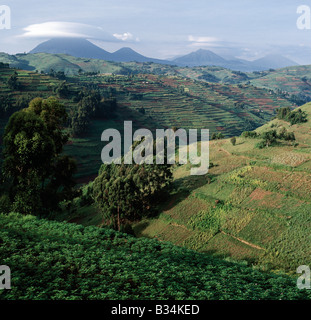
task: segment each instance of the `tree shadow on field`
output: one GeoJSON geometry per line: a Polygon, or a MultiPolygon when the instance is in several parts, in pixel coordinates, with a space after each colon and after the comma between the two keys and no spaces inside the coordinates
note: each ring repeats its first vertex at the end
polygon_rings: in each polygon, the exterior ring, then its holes
{"type": "Polygon", "coordinates": [[[153,218],[157,218],[161,212],[169,210],[173,208],[181,202],[189,197],[193,191],[207,184],[210,184],[214,182],[216,175],[207,174],[200,176],[191,176],[189,171],[189,175],[181,178],[176,179],[173,183],[173,192],[171,192],[163,202],[159,205],[157,213],[153,218]]]}
{"type": "Polygon", "coordinates": [[[259,260],[259,258],[247,256],[235,257],[229,252],[223,253],[225,252],[220,252],[216,249],[210,249],[206,250],[203,250],[199,252],[213,257],[213,258],[231,263],[232,263],[249,266],[258,264],[259,260]]]}
{"type": "MultiPolygon", "coordinates": [[[[148,221],[141,221],[139,222],[132,227],[135,235],[137,237],[142,237],[140,236],[149,237],[145,235],[144,236],[143,232],[150,224],[150,222],[148,221]]],[[[151,236],[148,238],[152,238],[151,236]]]]}

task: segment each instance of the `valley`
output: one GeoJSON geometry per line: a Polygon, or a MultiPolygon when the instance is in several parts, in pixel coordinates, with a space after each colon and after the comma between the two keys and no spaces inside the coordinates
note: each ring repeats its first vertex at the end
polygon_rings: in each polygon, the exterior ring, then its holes
{"type": "MultiPolygon", "coordinates": [[[[75,159],[78,169],[74,177],[81,194],[70,201],[61,204],[61,212],[51,214],[47,220],[15,214],[0,215],[3,237],[10,235],[14,242],[1,251],[9,265],[13,265],[9,253],[14,252],[14,244],[22,236],[21,245],[35,255],[42,249],[45,253],[31,266],[49,277],[42,261],[54,259],[48,255],[49,247],[43,238],[47,235],[61,255],[71,249],[63,246],[59,239],[63,236],[77,248],[84,248],[92,260],[94,268],[103,261],[98,250],[113,250],[113,255],[106,267],[111,277],[113,265],[122,261],[136,267],[133,258],[124,259],[124,254],[137,256],[148,251],[149,262],[143,262],[142,273],[152,264],[169,266],[167,272],[178,269],[177,264],[184,260],[182,266],[198,279],[205,271],[206,266],[229,276],[226,298],[243,298],[248,297],[273,298],[279,295],[277,287],[267,288],[267,281],[284,282],[285,297],[298,298],[309,298],[308,294],[298,293],[293,284],[298,265],[310,264],[311,248],[310,228],[311,191],[309,187],[311,179],[311,103],[304,104],[309,98],[309,66],[299,66],[282,69],[245,74],[217,67],[201,67],[187,68],[149,63],[119,63],[96,60],[84,60],[64,55],[37,54],[12,57],[1,53],[0,84],[1,114],[0,127],[2,134],[11,114],[26,107],[32,98],[56,96],[73,120],[81,105],[81,96],[97,92],[104,101],[117,101],[114,109],[102,117],[90,116],[82,134],[71,134],[70,120],[64,130],[71,135],[63,150],[75,159]],[[205,176],[190,176],[191,164],[174,166],[172,186],[167,197],[156,205],[154,214],[131,222],[129,229],[121,234],[108,228],[101,209],[91,195],[101,164],[100,153],[103,147],[100,137],[104,130],[110,128],[118,129],[123,136],[123,121],[133,121],[133,128],[147,128],[153,132],[159,128],[208,129],[214,137],[210,142],[210,170],[205,176]],[[279,109],[302,111],[309,121],[296,124],[277,118],[279,109]],[[255,296],[246,290],[246,294],[241,294],[247,286],[236,273],[237,268],[242,275],[250,274],[258,278],[259,289],[255,296]],[[278,138],[270,146],[258,147],[265,133],[274,130],[278,138]],[[96,253],[91,253],[94,246],[89,246],[89,236],[97,243],[96,253]],[[294,134],[295,139],[289,140],[279,138],[286,133],[294,134]],[[16,76],[16,87],[12,89],[9,80],[16,76]],[[233,281],[239,282],[239,294],[233,288],[233,281]],[[59,230],[57,235],[51,235],[50,230],[59,230]],[[32,237],[23,239],[22,231],[32,237]],[[75,239],[69,241],[68,232],[75,239]],[[27,70],[21,70],[22,62],[27,70]]],[[[94,294],[95,298],[138,297],[156,297],[149,285],[162,287],[162,274],[146,284],[139,275],[129,270],[127,279],[112,277],[112,288],[125,285],[121,293],[109,289],[107,294],[94,294]]],[[[203,278],[206,283],[190,296],[185,284],[168,281],[172,285],[179,287],[178,295],[169,290],[161,292],[163,298],[182,299],[186,297],[197,299],[220,299],[205,288],[216,285],[216,281],[203,278]]],[[[67,289],[60,287],[61,297],[76,298],[69,280],[67,289]]],[[[36,297],[57,297],[56,293],[37,288],[36,297]]],[[[66,258],[64,269],[54,269],[63,277],[67,277],[65,269],[77,263],[66,258]]],[[[19,258],[21,265],[28,257],[22,254],[19,258]]],[[[19,292],[12,291],[7,297],[15,297],[19,292]]],[[[89,298],[87,294],[79,292],[79,297],[89,298]]],[[[97,272],[99,280],[104,276],[97,272]]],[[[26,289],[24,298],[30,294],[26,289]]]]}

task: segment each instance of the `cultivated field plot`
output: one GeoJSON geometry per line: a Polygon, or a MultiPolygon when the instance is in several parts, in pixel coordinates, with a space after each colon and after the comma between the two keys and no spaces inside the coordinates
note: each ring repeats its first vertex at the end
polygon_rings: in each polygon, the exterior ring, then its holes
{"type": "Polygon", "coordinates": [[[169,127],[196,128],[207,128],[214,132],[221,131],[226,135],[240,134],[244,130],[255,128],[272,118],[276,108],[288,106],[292,107],[291,103],[285,99],[281,99],[276,95],[264,89],[259,89],[252,86],[238,86],[210,84],[174,76],[160,76],[145,74],[131,76],[108,76],[79,79],[83,82],[91,81],[97,83],[100,88],[114,88],[119,104],[135,110],[143,109],[144,114],[163,126],[169,127]]]}
{"type": "Polygon", "coordinates": [[[264,87],[269,88],[274,90],[278,90],[286,92],[297,95],[304,95],[310,98],[311,97],[310,92],[311,85],[310,81],[311,77],[311,66],[295,66],[276,70],[267,74],[268,75],[251,80],[252,84],[258,87],[264,87]]]}
{"type": "MultiPolygon", "coordinates": [[[[285,143],[277,146],[262,149],[254,148],[259,139],[247,139],[238,137],[235,147],[228,140],[211,141],[210,146],[210,159],[213,164],[207,176],[197,177],[189,176],[189,166],[178,167],[174,173],[176,185],[179,191],[163,209],[158,218],[144,222],[147,227],[138,224],[136,227],[140,234],[165,240],[219,257],[246,261],[246,263],[258,265],[263,269],[281,270],[294,275],[298,265],[311,263],[311,237],[310,233],[311,223],[311,181],[309,144],[310,140],[305,138],[310,126],[310,122],[293,126],[289,130],[294,131],[297,137],[298,146],[291,146],[285,143]],[[170,228],[157,228],[162,224],[170,228]]],[[[261,132],[273,125],[285,125],[283,121],[279,123],[275,120],[257,130],[261,132]]],[[[302,108],[310,115],[310,104],[302,108]]]]}

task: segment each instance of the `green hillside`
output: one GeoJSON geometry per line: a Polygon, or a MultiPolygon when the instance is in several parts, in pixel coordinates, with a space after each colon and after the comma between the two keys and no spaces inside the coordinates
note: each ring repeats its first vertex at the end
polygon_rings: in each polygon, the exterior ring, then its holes
{"type": "MultiPolygon", "coordinates": [[[[88,181],[97,174],[101,162],[100,153],[103,146],[100,140],[101,133],[108,128],[114,128],[123,132],[123,126],[124,120],[132,120],[134,128],[148,127],[152,130],[165,127],[178,127],[186,129],[195,128],[208,128],[211,133],[221,132],[226,136],[237,135],[246,130],[251,130],[265,123],[274,116],[276,107],[293,107],[292,103],[265,89],[260,89],[250,85],[225,85],[212,83],[208,84],[178,76],[144,74],[126,75],[95,75],[83,73],[78,76],[65,77],[70,93],[67,97],[60,97],[60,101],[67,107],[68,112],[77,106],[75,98],[79,92],[85,88],[95,89],[107,92],[116,97],[118,106],[114,119],[94,119],[88,131],[83,136],[72,138],[64,150],[74,156],[77,160],[79,168],[78,175],[79,181],[88,181]]],[[[56,77],[31,71],[18,70],[1,67],[0,72],[0,96],[5,97],[14,107],[25,96],[27,101],[39,96],[45,98],[52,95],[58,95],[54,92],[63,81],[56,77]],[[22,88],[12,90],[7,83],[15,71],[22,88]]],[[[51,63],[47,68],[49,73],[53,63],[54,72],[58,70],[54,65],[55,59],[60,62],[59,71],[65,68],[59,55],[35,54],[37,55],[18,55],[19,59],[26,59],[46,64],[51,63]]],[[[116,64],[98,60],[91,60],[86,64],[112,65],[116,64]]],[[[2,133],[8,118],[1,118],[0,123],[0,133],[2,133]]],[[[12,57],[6,54],[7,60],[3,59],[7,64],[12,57]]],[[[66,56],[72,60],[77,59],[80,63],[82,59],[66,56]]],[[[146,64],[143,68],[151,67],[155,64],[146,64]]],[[[133,66],[137,64],[128,63],[133,66]]],[[[154,72],[150,70],[145,72],[154,72]]]]}
{"type": "Polygon", "coordinates": [[[260,89],[250,85],[241,85],[237,86],[208,83],[208,84],[177,76],[162,76],[147,74],[140,74],[133,76],[100,76],[79,76],[79,81],[85,85],[91,82],[101,88],[112,88],[117,96],[119,104],[133,110],[139,110],[143,107],[145,115],[152,118],[159,126],[171,127],[175,126],[186,129],[195,128],[208,128],[212,132],[222,131],[227,136],[238,134],[245,130],[251,130],[267,122],[275,113],[275,109],[281,107],[293,107],[292,103],[265,89],[260,89]]]}
{"type": "Polygon", "coordinates": [[[77,75],[79,71],[95,73],[128,75],[131,74],[153,74],[171,76],[180,76],[204,82],[227,84],[252,84],[258,87],[271,89],[288,98],[292,95],[294,95],[303,100],[310,99],[311,71],[311,66],[296,66],[258,72],[244,72],[234,71],[220,67],[212,66],[190,67],[181,67],[169,65],[163,65],[149,62],[145,63],[139,63],[133,62],[121,63],[92,59],[79,58],[63,54],[48,54],[44,53],[30,54],[21,54],[11,55],[4,53],[0,53],[0,62],[9,63],[11,67],[26,70],[43,72],[47,73],[52,69],[56,71],[61,71],[68,75],[77,75]]]}
{"type": "Polygon", "coordinates": [[[281,69],[276,70],[268,73],[264,76],[250,81],[256,86],[269,88],[277,90],[304,97],[304,96],[311,100],[310,88],[311,86],[311,66],[297,66],[293,67],[289,67],[281,69]]]}
{"type": "MultiPolygon", "coordinates": [[[[158,239],[220,258],[226,258],[257,266],[263,270],[280,271],[295,275],[298,265],[310,265],[311,247],[310,249],[311,238],[309,230],[311,226],[311,191],[309,186],[311,179],[311,120],[311,103],[299,108],[308,114],[309,122],[292,125],[285,121],[276,119],[257,129],[258,134],[272,130],[294,132],[296,142],[280,140],[275,145],[261,149],[256,147],[261,140],[260,138],[237,137],[236,145],[232,145],[230,139],[210,141],[210,158],[211,168],[206,176],[190,176],[190,165],[177,166],[174,171],[174,189],[171,193],[170,198],[159,207],[159,216],[132,224],[137,236],[158,239]]],[[[66,220],[86,225],[99,225],[103,223],[102,215],[95,205],[78,208],[76,213],[66,217],[66,220]]]]}
{"type": "Polygon", "coordinates": [[[281,96],[291,99],[293,101],[300,102],[299,100],[307,102],[311,99],[310,93],[311,77],[311,66],[298,66],[288,67],[280,69],[257,72],[240,72],[222,68],[220,67],[210,67],[176,68],[176,70],[180,75],[205,82],[210,82],[226,84],[251,84],[257,87],[272,90],[281,96]]]}
{"type": "Polygon", "coordinates": [[[11,68],[16,68],[33,71],[35,70],[47,73],[52,69],[56,71],[61,71],[68,75],[77,75],[79,71],[112,74],[150,73],[169,74],[174,74],[178,71],[175,71],[174,67],[167,65],[161,65],[153,63],[138,63],[134,62],[120,63],[95,59],[79,58],[64,54],[52,54],[44,53],[11,55],[4,53],[0,53],[0,62],[7,63],[9,64],[11,68]]]}
{"type": "MultiPolygon", "coordinates": [[[[0,66],[0,161],[2,156],[2,135],[10,115],[14,112],[23,108],[27,107],[30,100],[36,97],[47,98],[51,96],[56,96],[66,107],[68,113],[76,107],[75,96],[89,86],[73,81],[65,81],[69,91],[68,96],[64,97],[57,94],[56,90],[64,81],[46,74],[37,73],[33,71],[19,70],[0,66]],[[8,84],[8,79],[16,73],[20,87],[15,89],[10,88],[8,84]],[[6,114],[1,114],[2,110],[8,110],[6,114]]],[[[71,137],[69,143],[65,147],[65,151],[70,154],[77,160],[78,166],[78,170],[77,177],[81,182],[97,174],[101,161],[100,154],[104,144],[100,141],[101,133],[108,128],[116,128],[123,132],[123,122],[126,120],[133,121],[133,128],[140,128],[143,126],[149,128],[161,128],[160,124],[156,125],[153,121],[136,110],[132,110],[124,106],[120,106],[113,119],[93,119],[87,133],[82,136],[76,137],[71,137]]]]}
{"type": "MultiPolygon", "coordinates": [[[[206,177],[189,177],[189,166],[181,166],[174,172],[177,191],[163,207],[159,218],[146,220],[136,225],[135,230],[138,235],[170,241],[178,245],[204,252],[220,257],[230,257],[234,259],[247,261],[267,269],[284,270],[289,273],[295,273],[297,266],[311,263],[310,233],[311,223],[311,199],[310,195],[311,167],[311,122],[291,126],[285,121],[276,119],[255,131],[259,132],[285,128],[289,132],[294,132],[296,139],[295,144],[285,141],[279,141],[277,145],[261,149],[255,148],[260,139],[238,137],[234,147],[228,139],[210,142],[210,160],[213,165],[206,177]]],[[[308,113],[309,120],[311,113],[311,103],[300,108],[308,113]]]]}
{"type": "MultiPolygon", "coordinates": [[[[12,291],[0,291],[0,299],[241,299],[308,299],[311,292],[298,291],[295,281],[297,266],[311,264],[311,218],[310,214],[311,206],[311,103],[299,108],[308,115],[308,122],[291,125],[286,121],[273,118],[280,106],[292,110],[294,105],[285,97],[266,88],[259,88],[249,84],[228,84],[199,81],[177,75],[143,73],[121,74],[98,74],[95,69],[66,76],[67,96],[63,97],[57,89],[65,81],[43,73],[13,69],[0,65],[0,93],[2,110],[5,115],[0,118],[0,131],[4,128],[10,113],[26,103],[22,98],[47,97],[57,94],[69,113],[77,107],[77,97],[81,90],[96,90],[117,99],[117,109],[111,118],[93,118],[86,132],[80,136],[71,137],[64,150],[78,161],[78,183],[86,183],[95,178],[101,163],[100,155],[103,145],[100,139],[103,129],[116,128],[122,133],[124,120],[133,120],[135,128],[147,127],[153,131],[157,128],[208,128],[213,133],[220,132],[230,138],[210,141],[210,170],[206,176],[193,176],[189,175],[190,165],[175,166],[173,187],[168,198],[156,206],[157,214],[131,224],[137,238],[106,229],[103,214],[90,195],[86,198],[87,186],[72,201],[60,204],[59,212],[52,212],[48,217],[59,221],[40,220],[32,216],[8,215],[0,214],[0,250],[1,264],[8,264],[12,270],[12,291]],[[278,139],[269,147],[260,148],[263,137],[251,138],[239,134],[256,128],[256,135],[275,130],[278,136],[293,132],[295,139],[278,139]],[[10,80],[12,76],[18,78],[18,87],[12,87],[10,80]],[[235,144],[229,139],[233,136],[237,136],[235,144]]],[[[68,61],[68,70],[72,70],[71,61],[52,55],[60,64],[60,71],[68,61]]],[[[30,55],[18,55],[29,66],[30,55]]],[[[43,64],[48,65],[48,57],[41,56],[43,64]]],[[[143,68],[153,68],[154,64],[142,64],[143,68]]],[[[121,68],[116,64],[108,64],[112,67],[121,68]]],[[[169,72],[175,68],[167,67],[169,72]]]]}
{"type": "Polygon", "coordinates": [[[10,266],[12,275],[11,290],[0,290],[0,299],[63,300],[100,300],[104,299],[163,300],[169,299],[186,300],[224,300],[256,300],[263,299],[282,300],[311,299],[310,292],[298,290],[294,279],[285,276],[268,274],[240,265],[214,259],[202,254],[166,243],[147,239],[137,239],[111,230],[40,220],[30,216],[9,215],[9,216],[0,215],[0,234],[1,244],[0,249],[1,263],[10,266]]]}

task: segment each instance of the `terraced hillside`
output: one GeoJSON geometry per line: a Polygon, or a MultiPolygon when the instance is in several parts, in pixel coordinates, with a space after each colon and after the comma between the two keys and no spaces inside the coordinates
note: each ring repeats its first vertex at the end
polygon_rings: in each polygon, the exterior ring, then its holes
{"type": "MultiPolygon", "coordinates": [[[[66,78],[70,91],[76,93],[85,87],[102,90],[107,90],[117,97],[118,107],[116,117],[108,121],[95,119],[85,136],[71,139],[65,150],[75,157],[78,161],[79,171],[78,177],[82,179],[92,177],[97,174],[100,163],[100,153],[103,145],[99,139],[103,130],[109,128],[115,128],[123,132],[123,126],[124,120],[132,120],[135,128],[147,127],[153,130],[157,128],[167,127],[196,128],[209,128],[211,133],[222,131],[223,135],[230,136],[239,134],[245,130],[251,130],[270,120],[278,107],[292,107],[292,103],[285,99],[281,98],[265,89],[259,89],[249,85],[234,86],[200,82],[177,76],[160,76],[149,74],[140,74],[128,76],[116,75],[93,75],[86,73],[66,78]]],[[[23,96],[28,96],[29,99],[39,96],[45,98],[55,94],[55,89],[64,81],[50,76],[32,71],[25,71],[6,68],[0,68],[0,95],[7,97],[13,105],[23,96]],[[22,88],[13,90],[8,86],[7,81],[17,71],[17,76],[22,88]]],[[[69,110],[77,105],[73,98],[74,94],[66,98],[59,98],[69,110]]],[[[0,132],[4,128],[7,118],[0,120],[0,132]]],[[[41,60],[53,62],[48,55],[41,60]]],[[[155,64],[149,64],[150,68],[155,64]]],[[[34,55],[24,55],[28,57],[34,55]]],[[[98,61],[102,64],[106,62],[98,61]]]]}
{"type": "MultiPolygon", "coordinates": [[[[189,176],[189,166],[179,167],[175,172],[175,183],[177,190],[168,203],[164,205],[158,218],[144,221],[136,225],[136,231],[138,235],[172,242],[177,245],[208,253],[220,257],[230,257],[234,259],[247,261],[252,264],[257,264],[264,268],[280,269],[293,274],[299,265],[309,265],[311,261],[310,233],[311,223],[311,188],[311,122],[291,126],[285,122],[277,119],[256,130],[262,132],[269,130],[286,128],[290,132],[294,132],[296,137],[296,145],[283,141],[277,146],[260,149],[255,147],[259,140],[255,139],[238,137],[234,147],[229,140],[212,141],[210,145],[210,160],[213,164],[207,176],[197,177],[189,176]]],[[[300,108],[306,111],[311,119],[311,103],[300,108]]]]}
{"type": "MultiPolygon", "coordinates": [[[[79,92],[85,88],[79,84],[67,82],[70,93],[66,98],[57,96],[55,90],[63,81],[45,74],[41,74],[31,71],[27,71],[8,68],[2,66],[0,69],[0,106],[2,111],[2,103],[8,101],[12,109],[9,114],[22,108],[25,108],[30,100],[36,97],[48,98],[56,95],[61,102],[66,106],[68,112],[77,105],[73,98],[79,92]],[[16,73],[17,79],[21,88],[14,89],[10,88],[8,84],[9,78],[16,73]]],[[[69,142],[65,148],[65,152],[70,154],[77,160],[78,166],[78,171],[77,175],[78,181],[88,180],[92,177],[97,174],[101,161],[100,156],[103,145],[100,139],[103,130],[109,128],[115,128],[123,132],[123,124],[124,120],[129,120],[133,121],[133,128],[139,128],[143,126],[151,129],[155,127],[155,123],[137,111],[122,107],[116,114],[115,118],[111,120],[99,119],[95,119],[92,123],[87,133],[82,137],[71,137],[69,142]]],[[[2,134],[9,117],[0,113],[0,164],[1,166],[2,148],[2,134]]]]}
{"type": "Polygon", "coordinates": [[[310,92],[311,80],[311,66],[298,66],[288,67],[280,69],[267,71],[248,73],[237,72],[217,67],[206,67],[184,68],[175,68],[182,76],[201,81],[228,84],[251,84],[257,87],[264,88],[272,90],[282,96],[288,98],[292,95],[310,102],[311,96],[310,92]]]}
{"type": "Polygon", "coordinates": [[[291,94],[305,96],[311,99],[311,66],[294,66],[296,67],[291,67],[280,69],[274,71],[269,73],[263,77],[251,80],[251,83],[256,86],[270,88],[276,90],[280,90],[291,94]]]}
{"type": "Polygon", "coordinates": [[[87,59],[74,57],[63,54],[46,54],[46,53],[10,55],[5,53],[0,53],[0,62],[9,63],[11,67],[25,70],[49,72],[52,69],[56,71],[61,71],[68,75],[76,75],[82,72],[126,75],[141,74],[153,74],[171,76],[179,76],[201,81],[206,82],[229,84],[251,84],[273,90],[288,98],[292,95],[296,95],[306,101],[311,98],[309,93],[310,89],[311,70],[311,66],[297,66],[280,69],[257,72],[244,72],[234,71],[220,67],[207,66],[188,68],[190,67],[179,67],[171,65],[163,65],[149,62],[147,63],[139,63],[133,62],[119,63],[95,59],[87,59]]]}
{"type": "Polygon", "coordinates": [[[208,128],[212,132],[222,131],[225,135],[230,136],[238,134],[245,130],[251,130],[263,124],[274,116],[276,108],[287,106],[292,108],[293,104],[266,89],[259,89],[250,85],[242,85],[238,86],[204,83],[177,76],[160,76],[148,74],[141,74],[133,76],[111,76],[79,77],[79,81],[96,83],[101,88],[113,88],[117,95],[119,104],[133,110],[143,110],[145,115],[152,118],[158,125],[168,127],[180,127],[185,129],[194,128],[208,128]]]}
{"type": "MultiPolygon", "coordinates": [[[[257,134],[271,130],[293,132],[296,138],[295,142],[279,140],[276,145],[260,149],[256,147],[261,139],[238,137],[235,145],[231,144],[230,139],[210,141],[210,169],[206,176],[190,176],[190,165],[177,166],[174,171],[174,189],[169,199],[159,207],[159,215],[155,218],[146,219],[133,225],[136,235],[140,237],[154,238],[224,259],[225,258],[256,266],[264,270],[282,271],[294,275],[298,266],[311,264],[311,237],[310,233],[311,223],[311,121],[311,104],[306,104],[300,108],[308,114],[309,122],[292,125],[282,120],[276,119],[257,129],[257,134]]],[[[87,225],[99,225],[103,222],[101,213],[94,205],[80,208],[74,215],[66,218],[70,221],[87,225]]]]}

